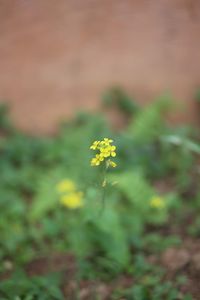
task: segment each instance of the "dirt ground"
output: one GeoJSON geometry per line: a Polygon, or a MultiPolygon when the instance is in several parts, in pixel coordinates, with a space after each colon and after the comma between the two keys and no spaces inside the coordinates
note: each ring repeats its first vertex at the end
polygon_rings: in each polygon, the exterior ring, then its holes
{"type": "Polygon", "coordinates": [[[0,68],[0,100],[8,102],[11,106],[11,113],[18,126],[29,132],[40,133],[47,133],[53,131],[57,122],[66,116],[71,116],[74,111],[81,108],[87,108],[94,109],[98,107],[102,92],[108,87],[119,84],[143,103],[150,101],[152,97],[169,89],[180,104],[184,104],[180,113],[174,115],[173,119],[190,121],[196,119],[196,108],[193,102],[193,93],[200,84],[200,2],[192,0],[126,0],[122,1],[118,0],[62,0],[58,1],[50,0],[20,0],[16,1],[8,0],[0,0],[0,68]]]}

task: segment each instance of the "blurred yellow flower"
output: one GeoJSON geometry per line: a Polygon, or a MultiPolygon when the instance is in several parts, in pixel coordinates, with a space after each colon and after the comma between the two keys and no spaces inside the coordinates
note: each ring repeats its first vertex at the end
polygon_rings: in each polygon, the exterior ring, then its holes
{"type": "Polygon", "coordinates": [[[150,201],[150,205],[151,207],[161,209],[165,207],[165,204],[164,199],[158,196],[153,196],[155,197],[152,197],[150,201]]]}
{"type": "MultiPolygon", "coordinates": [[[[116,155],[116,146],[111,145],[112,142],[113,144],[113,140],[106,138],[105,138],[101,141],[94,141],[92,145],[91,144],[90,149],[95,150],[99,150],[99,152],[95,157],[91,159],[91,166],[99,166],[101,163],[102,162],[109,157],[115,157],[116,155]]],[[[116,167],[116,165],[114,162],[110,161],[110,163],[106,166],[116,167]]]]}
{"type": "Polygon", "coordinates": [[[70,193],[66,195],[63,195],[60,199],[61,204],[62,204],[70,209],[75,209],[79,208],[83,206],[83,193],[81,192],[72,192],[74,193],[70,193]]]}
{"type": "Polygon", "coordinates": [[[70,192],[75,191],[76,187],[75,183],[71,180],[67,179],[65,179],[61,181],[57,184],[56,188],[59,193],[70,192]]]}
{"type": "Polygon", "coordinates": [[[75,182],[69,179],[63,179],[57,184],[56,189],[59,194],[61,194],[59,199],[60,203],[69,208],[70,209],[75,209],[80,207],[83,206],[83,193],[77,190],[77,187],[75,182]]]}

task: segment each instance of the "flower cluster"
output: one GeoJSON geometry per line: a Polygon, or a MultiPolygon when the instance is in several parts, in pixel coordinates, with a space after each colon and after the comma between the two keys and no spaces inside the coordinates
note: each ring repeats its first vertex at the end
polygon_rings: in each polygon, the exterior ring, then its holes
{"type": "Polygon", "coordinates": [[[150,206],[153,208],[159,209],[163,209],[165,207],[165,203],[163,198],[156,196],[155,196],[151,198],[150,202],[150,206]]]}
{"type": "Polygon", "coordinates": [[[102,139],[104,140],[98,141],[94,141],[90,148],[90,149],[99,151],[95,156],[95,157],[91,159],[91,166],[99,166],[105,159],[106,161],[107,166],[116,167],[116,163],[111,160],[110,157],[115,157],[116,155],[116,146],[110,144],[114,143],[113,142],[113,140],[106,138],[102,139]]]}
{"type": "Polygon", "coordinates": [[[60,195],[60,203],[69,208],[70,209],[75,209],[83,206],[83,193],[77,190],[76,184],[71,180],[67,179],[64,179],[57,184],[56,188],[58,192],[60,195]]]}

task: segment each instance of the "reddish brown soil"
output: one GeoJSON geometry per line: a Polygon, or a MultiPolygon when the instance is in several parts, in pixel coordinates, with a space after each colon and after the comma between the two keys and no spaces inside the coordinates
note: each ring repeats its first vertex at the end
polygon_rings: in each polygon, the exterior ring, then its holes
{"type": "Polygon", "coordinates": [[[200,240],[196,240],[189,238],[185,238],[185,239],[180,247],[169,248],[163,253],[161,257],[151,257],[151,259],[154,263],[163,265],[167,272],[165,278],[167,280],[174,281],[177,276],[180,275],[187,277],[187,281],[180,289],[182,293],[190,293],[193,297],[194,300],[200,300],[200,284],[199,286],[200,278],[200,240]]]}
{"type": "MultiPolygon", "coordinates": [[[[93,300],[95,296],[93,295],[100,295],[102,300],[110,300],[112,292],[116,290],[116,288],[125,289],[134,285],[134,278],[127,275],[122,275],[110,282],[83,280],[78,283],[76,279],[76,264],[73,256],[62,254],[57,254],[49,258],[42,258],[34,261],[27,266],[27,273],[29,276],[45,274],[52,271],[60,271],[64,272],[62,289],[66,299],[77,299],[77,291],[79,291],[79,299],[86,300],[90,299],[93,300]]],[[[167,249],[161,256],[158,255],[146,257],[149,262],[157,265],[161,265],[167,271],[162,281],[174,281],[178,275],[186,276],[187,280],[186,283],[181,285],[180,291],[183,295],[188,293],[192,294],[194,300],[200,300],[200,240],[191,239],[187,237],[180,247],[175,247],[167,249]]]]}
{"type": "Polygon", "coordinates": [[[116,84],[120,84],[143,103],[151,100],[153,96],[158,94],[167,89],[171,90],[180,103],[184,103],[186,111],[175,116],[176,120],[180,120],[183,116],[186,120],[193,120],[196,108],[192,103],[192,96],[196,87],[200,85],[200,2],[191,0],[167,0],[161,1],[137,0],[133,1],[107,0],[96,1],[86,0],[62,0],[58,1],[48,0],[41,1],[37,0],[24,1],[0,0],[0,64],[1,68],[0,77],[0,98],[11,104],[12,114],[19,127],[35,133],[52,131],[56,123],[65,116],[69,116],[77,109],[86,107],[92,109],[98,107],[100,96],[106,87],[116,84]]]}

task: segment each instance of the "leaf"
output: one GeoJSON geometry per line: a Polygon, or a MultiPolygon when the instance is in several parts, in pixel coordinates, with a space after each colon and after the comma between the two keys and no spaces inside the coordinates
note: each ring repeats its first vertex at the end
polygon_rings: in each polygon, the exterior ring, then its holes
{"type": "Polygon", "coordinates": [[[164,120],[163,116],[169,109],[171,101],[169,96],[168,95],[164,95],[164,96],[149,105],[142,110],[138,112],[136,116],[135,116],[128,129],[128,132],[133,136],[136,141],[141,142],[149,142],[155,139],[162,131],[164,127],[164,120]]]}

